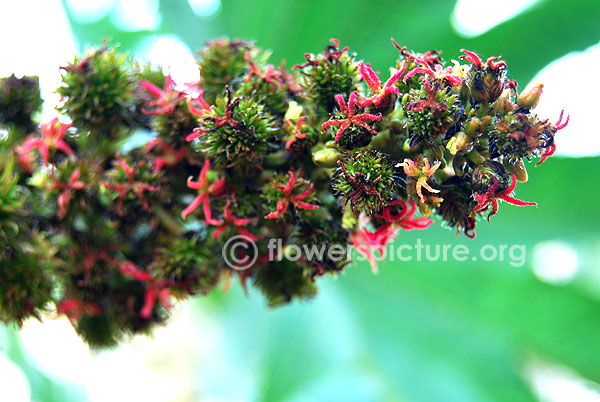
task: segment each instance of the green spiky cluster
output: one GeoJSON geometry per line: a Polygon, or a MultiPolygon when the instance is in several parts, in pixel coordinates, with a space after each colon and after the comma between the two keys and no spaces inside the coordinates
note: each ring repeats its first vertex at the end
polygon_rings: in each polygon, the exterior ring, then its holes
{"type": "Polygon", "coordinates": [[[350,155],[341,161],[341,165],[337,168],[333,177],[332,187],[339,200],[349,203],[356,215],[363,212],[370,216],[381,210],[394,196],[395,192],[400,188],[400,178],[398,172],[393,163],[386,155],[376,150],[367,149],[350,155]]]}
{"type": "Polygon", "coordinates": [[[119,128],[132,123],[131,107],[133,103],[133,95],[136,85],[128,56],[117,52],[117,47],[108,48],[105,44],[103,48],[89,50],[84,57],[76,57],[73,62],[62,68],[63,72],[62,77],[63,84],[57,91],[63,101],[60,110],[69,116],[77,127],[84,131],[88,131],[97,136],[115,136],[119,128]]]}
{"type": "Polygon", "coordinates": [[[410,132],[408,147],[413,150],[423,142],[429,143],[435,140],[440,134],[444,134],[457,123],[458,117],[456,104],[456,97],[450,93],[449,88],[438,89],[422,87],[418,89],[413,89],[402,98],[402,105],[404,106],[410,132]]]}
{"type": "Polygon", "coordinates": [[[335,96],[339,94],[346,96],[357,89],[358,77],[358,69],[355,62],[355,54],[350,55],[346,52],[339,49],[339,45],[335,43],[332,45],[328,45],[323,52],[315,56],[311,55],[307,55],[307,65],[301,71],[301,83],[312,100],[319,109],[326,112],[332,112],[336,106],[335,96]],[[341,55],[336,56],[334,52],[341,52],[341,55]]]}
{"type": "Polygon", "coordinates": [[[199,147],[208,158],[215,161],[215,166],[220,168],[225,167],[244,165],[249,166],[259,166],[269,149],[268,142],[269,138],[276,136],[277,129],[272,118],[263,105],[252,98],[246,97],[239,97],[232,100],[232,96],[230,92],[228,95],[217,98],[215,106],[204,118],[202,129],[203,133],[200,138],[199,147]],[[237,126],[232,127],[232,121],[219,127],[216,119],[223,118],[231,111],[232,119],[237,126]]]}
{"type": "Polygon", "coordinates": [[[237,89],[248,70],[248,65],[244,57],[244,52],[249,51],[253,59],[257,52],[255,45],[251,42],[243,40],[230,40],[225,38],[221,38],[207,42],[204,48],[198,52],[197,59],[200,70],[201,80],[205,98],[209,103],[214,103],[217,97],[222,95],[224,86],[229,85],[233,91],[237,89]]]}

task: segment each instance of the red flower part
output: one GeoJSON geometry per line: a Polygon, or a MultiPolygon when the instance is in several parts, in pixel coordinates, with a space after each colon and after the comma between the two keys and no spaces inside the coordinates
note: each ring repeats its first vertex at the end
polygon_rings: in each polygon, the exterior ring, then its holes
{"type": "Polygon", "coordinates": [[[510,90],[510,92],[512,92],[514,96],[517,96],[518,94],[518,82],[515,80],[510,79],[506,79],[505,84],[505,88],[510,90]]]}
{"type": "Polygon", "coordinates": [[[412,70],[405,75],[403,82],[406,83],[409,78],[416,74],[426,74],[431,76],[436,79],[441,80],[445,80],[451,84],[451,86],[457,87],[462,84],[462,79],[458,76],[452,74],[452,67],[443,68],[441,64],[436,64],[434,68],[429,67],[428,63],[421,59],[417,58],[415,61],[419,64],[423,65],[423,67],[418,67],[412,70]]]}
{"type": "Polygon", "coordinates": [[[57,313],[62,314],[66,314],[70,321],[73,323],[77,322],[83,314],[90,316],[101,314],[103,310],[98,304],[91,302],[84,302],[78,299],[66,299],[61,301],[57,307],[57,313]]]}
{"type": "Polygon", "coordinates": [[[506,63],[503,61],[497,61],[501,58],[499,57],[491,57],[487,59],[486,63],[488,67],[492,70],[501,69],[506,69],[507,67],[506,63]]]}
{"type": "Polygon", "coordinates": [[[258,67],[254,63],[251,59],[248,51],[244,52],[244,57],[250,67],[250,71],[245,79],[245,82],[250,82],[252,76],[256,76],[258,78],[263,80],[271,85],[271,94],[276,90],[274,89],[284,86],[284,83],[280,71],[276,70],[272,64],[267,65],[266,70],[263,74],[258,67]]]}
{"type": "MultiPolygon", "coordinates": [[[[544,151],[544,154],[542,155],[540,161],[534,166],[538,166],[540,165],[548,158],[554,155],[554,154],[556,150],[556,146],[553,142],[551,145],[547,147],[544,151]]],[[[569,121],[569,115],[567,115],[566,121],[562,122],[562,121],[564,113],[564,110],[562,110],[558,120],[555,124],[555,126],[556,130],[560,130],[566,127],[569,121]]]]}
{"type": "Polygon", "coordinates": [[[372,272],[377,272],[377,267],[378,265],[376,253],[379,253],[379,258],[383,257],[385,248],[389,241],[395,237],[397,231],[394,229],[392,224],[387,224],[380,227],[373,232],[371,232],[366,228],[359,230],[351,235],[350,239],[356,250],[368,260],[371,266],[372,272]]]}
{"type": "Polygon", "coordinates": [[[349,201],[350,203],[352,212],[358,215],[355,210],[356,204],[361,197],[366,194],[369,195],[376,195],[381,203],[383,200],[375,185],[381,180],[382,176],[379,176],[370,183],[366,178],[366,175],[360,172],[355,172],[354,176],[350,175],[345,168],[342,161],[340,159],[337,163],[349,184],[353,187],[353,189],[346,198],[343,205],[344,211],[349,201]]]}
{"type": "Polygon", "coordinates": [[[103,261],[109,264],[115,265],[119,263],[114,259],[110,258],[107,252],[116,250],[118,248],[114,246],[105,247],[105,248],[101,250],[90,249],[87,245],[83,245],[83,250],[79,250],[80,254],[84,256],[81,264],[85,272],[84,283],[88,281],[91,274],[92,268],[96,265],[98,261],[103,261]]]}
{"type": "Polygon", "coordinates": [[[157,99],[149,102],[149,106],[156,108],[153,110],[142,108],[142,113],[149,115],[169,115],[173,113],[178,105],[185,97],[184,93],[175,89],[174,86],[174,82],[169,74],[165,80],[164,88],[161,90],[149,81],[141,81],[140,85],[157,99]]]}
{"type": "Polygon", "coordinates": [[[404,200],[398,199],[391,202],[388,206],[384,208],[381,214],[376,216],[377,217],[384,220],[388,223],[392,224],[395,227],[400,227],[406,230],[419,229],[425,229],[435,222],[427,217],[422,216],[418,218],[413,218],[417,208],[414,200],[410,200],[410,210],[407,205],[407,204],[404,200]],[[400,206],[401,208],[399,212],[395,213],[393,212],[397,209],[396,206],[400,206]]]}
{"type": "Polygon", "coordinates": [[[123,202],[126,195],[131,191],[135,194],[142,203],[143,207],[147,212],[151,212],[150,207],[145,198],[144,193],[145,191],[156,192],[160,189],[158,186],[152,186],[146,183],[140,182],[136,182],[135,178],[138,168],[144,165],[146,161],[141,161],[132,167],[123,159],[119,158],[116,162],[126,174],[127,182],[123,184],[108,183],[102,180],[99,184],[106,188],[114,190],[118,192],[118,204],[117,211],[119,215],[122,215],[123,202]]]}
{"type": "MultiPolygon", "coordinates": [[[[307,133],[302,133],[302,126],[304,125],[305,121],[307,118],[307,116],[301,116],[297,121],[295,133],[293,137],[289,139],[286,143],[286,150],[288,150],[289,151],[293,143],[298,139],[304,139],[309,134],[307,133]]],[[[284,123],[289,124],[287,125],[293,126],[293,124],[290,120],[284,119],[284,123]]]]}
{"type": "Polygon", "coordinates": [[[154,158],[152,168],[155,173],[160,172],[164,166],[170,167],[176,165],[180,162],[187,156],[187,150],[183,147],[178,150],[171,145],[165,143],[160,137],[155,137],[145,146],[145,151],[149,152],[158,147],[163,155],[154,158]]]}
{"type": "Polygon", "coordinates": [[[39,152],[42,158],[43,165],[48,165],[50,148],[55,148],[60,150],[69,156],[73,156],[74,152],[64,140],[64,136],[67,130],[72,127],[72,124],[63,124],[58,121],[58,118],[54,118],[49,122],[40,126],[40,129],[42,136],[41,138],[31,138],[27,140],[20,146],[16,148],[16,152],[20,155],[19,162],[23,161],[27,167],[27,161],[31,160],[27,155],[34,149],[38,149],[39,152]]]}
{"type": "Polygon", "coordinates": [[[169,289],[169,286],[173,285],[172,281],[158,280],[152,278],[150,272],[146,271],[142,271],[132,262],[126,261],[121,263],[119,269],[122,274],[148,284],[144,297],[144,304],[140,312],[140,316],[146,319],[150,318],[152,312],[156,304],[157,299],[168,311],[173,307],[169,300],[171,296],[169,289]]]}
{"type": "Polygon", "coordinates": [[[361,61],[358,65],[362,76],[373,93],[373,95],[365,100],[361,103],[357,102],[358,106],[365,107],[371,104],[378,106],[385,97],[392,93],[400,95],[398,88],[393,85],[395,84],[405,72],[405,62],[403,62],[401,69],[392,74],[383,86],[378,76],[372,69],[370,65],[366,64],[361,61]]]}
{"type": "Polygon", "coordinates": [[[210,106],[203,97],[204,91],[205,90],[201,90],[199,94],[196,98],[191,100],[189,99],[186,100],[186,103],[191,114],[198,117],[203,117],[206,111],[210,111],[210,106]],[[196,107],[194,104],[194,102],[200,105],[200,108],[196,107]]]}
{"type": "Polygon", "coordinates": [[[172,305],[170,302],[171,294],[169,288],[161,281],[152,281],[149,285],[145,293],[144,301],[144,305],[140,311],[140,316],[146,319],[150,318],[151,314],[153,310],[157,300],[168,310],[172,309],[172,305]]]}
{"type": "Polygon", "coordinates": [[[212,219],[210,204],[210,195],[218,196],[224,192],[225,186],[225,179],[221,179],[214,183],[209,185],[207,174],[210,169],[210,164],[209,160],[206,160],[199,175],[199,180],[195,182],[193,181],[191,176],[188,177],[187,184],[188,188],[198,190],[198,194],[195,199],[191,202],[189,206],[184,209],[181,214],[182,219],[185,220],[188,215],[194,211],[201,205],[203,206],[203,210],[207,224],[216,224],[212,222],[219,222],[212,219]]]}
{"type": "Polygon", "coordinates": [[[220,220],[210,220],[209,224],[217,226],[212,234],[213,240],[217,240],[220,235],[229,227],[235,228],[238,234],[246,237],[252,241],[257,241],[260,237],[252,234],[245,228],[248,224],[258,220],[258,218],[240,218],[236,217],[231,213],[230,208],[231,199],[226,202],[224,210],[224,219],[220,220]]]}
{"type": "Polygon", "coordinates": [[[232,128],[236,128],[243,123],[233,118],[234,109],[242,99],[238,97],[232,101],[231,96],[231,91],[228,85],[225,86],[228,96],[225,110],[223,116],[206,116],[201,120],[206,121],[212,121],[214,124],[212,129],[208,130],[202,127],[196,128],[193,133],[189,134],[186,138],[186,141],[190,142],[200,137],[204,133],[216,130],[223,126],[228,125],[232,128]]]}
{"type": "Polygon", "coordinates": [[[427,95],[425,100],[416,101],[412,102],[405,106],[405,109],[415,111],[421,112],[425,112],[425,109],[429,109],[434,113],[440,112],[448,109],[448,105],[444,103],[436,101],[437,87],[438,85],[436,81],[432,86],[429,81],[425,81],[424,86],[427,95]]]}
{"type": "Polygon", "coordinates": [[[52,181],[54,182],[45,187],[49,190],[62,190],[61,194],[57,197],[57,202],[59,209],[56,216],[60,219],[65,217],[72,195],[72,190],[79,190],[85,188],[85,183],[79,180],[80,174],[80,169],[78,168],[74,171],[67,182],[60,182],[55,176],[53,167],[51,174],[52,181]]]}
{"type": "Polygon", "coordinates": [[[273,184],[274,188],[281,190],[283,194],[283,198],[277,201],[277,210],[269,213],[264,219],[275,219],[281,217],[287,210],[290,203],[299,209],[308,210],[313,210],[319,208],[319,206],[307,203],[303,201],[309,196],[313,189],[313,183],[309,185],[308,189],[300,194],[292,194],[296,179],[293,170],[289,171],[290,178],[287,185],[278,185],[274,179],[273,184]]]}
{"type": "Polygon", "coordinates": [[[406,46],[400,46],[392,37],[391,40],[393,44],[401,53],[404,57],[417,63],[417,60],[421,60],[427,63],[430,68],[434,68],[436,65],[441,64],[440,51],[435,50],[431,50],[423,53],[420,57],[408,51],[406,46]]]}
{"type": "Polygon", "coordinates": [[[361,114],[355,114],[355,108],[358,103],[357,100],[357,92],[355,91],[350,94],[348,104],[346,105],[343,95],[339,94],[335,96],[335,98],[339,106],[340,110],[346,117],[345,119],[337,120],[328,120],[322,124],[322,129],[324,130],[329,126],[338,126],[340,127],[336,133],[334,145],[337,145],[344,131],[352,125],[357,125],[367,130],[375,136],[379,133],[369,126],[365,120],[374,121],[378,121],[382,119],[382,114],[380,113],[377,115],[365,113],[361,114]]]}
{"type": "MultiPolygon", "coordinates": [[[[459,58],[467,61],[477,68],[481,69],[483,66],[481,58],[474,52],[463,49],[460,50],[466,55],[459,56],[459,58]]],[[[506,63],[500,60],[500,57],[489,57],[486,62],[487,67],[491,70],[502,69],[506,69],[507,67],[506,63]]]]}
{"type": "Polygon", "coordinates": [[[461,51],[466,54],[458,57],[460,58],[458,59],[462,59],[467,61],[477,68],[482,68],[482,62],[480,57],[474,52],[465,49],[461,49],[461,51]]]}
{"type": "Polygon", "coordinates": [[[471,212],[477,212],[485,209],[490,205],[492,206],[492,210],[487,218],[488,220],[498,212],[498,200],[502,200],[513,205],[522,206],[537,206],[537,203],[533,202],[526,202],[515,198],[509,195],[514,191],[516,184],[516,177],[514,174],[510,174],[511,178],[511,183],[507,189],[499,191],[497,191],[500,184],[498,180],[494,178],[494,183],[485,193],[481,194],[474,193],[474,196],[478,204],[471,212]]]}
{"type": "Polygon", "coordinates": [[[315,66],[319,65],[321,61],[327,60],[330,61],[337,61],[345,52],[349,50],[349,47],[347,46],[340,50],[339,47],[339,40],[331,38],[330,41],[333,45],[328,45],[323,52],[323,57],[320,59],[309,53],[305,53],[304,56],[307,62],[303,64],[297,64],[292,67],[292,70],[298,69],[302,69],[310,65],[315,66]]]}

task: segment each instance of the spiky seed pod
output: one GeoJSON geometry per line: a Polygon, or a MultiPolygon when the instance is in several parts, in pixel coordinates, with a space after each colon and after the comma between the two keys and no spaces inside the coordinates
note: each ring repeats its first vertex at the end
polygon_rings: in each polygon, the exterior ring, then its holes
{"type": "Polygon", "coordinates": [[[505,170],[501,163],[494,161],[488,161],[483,164],[476,166],[473,170],[471,179],[472,189],[473,193],[483,194],[492,186],[496,183],[499,183],[498,187],[498,191],[504,190],[510,186],[511,181],[511,177],[505,170]]]}
{"type": "Polygon", "coordinates": [[[179,290],[182,296],[191,293],[207,294],[211,290],[218,284],[221,272],[215,257],[219,252],[210,248],[205,239],[196,234],[192,233],[189,236],[171,241],[166,245],[158,250],[155,263],[151,267],[152,271],[158,272],[161,278],[165,280],[170,280],[176,283],[183,284],[179,290]]]}
{"type": "Polygon", "coordinates": [[[358,68],[355,62],[355,54],[348,54],[346,48],[340,50],[338,41],[332,40],[333,44],[327,46],[323,52],[315,56],[307,54],[306,56],[308,61],[302,66],[298,65],[293,68],[300,67],[302,76],[301,83],[319,110],[330,114],[336,106],[335,95],[342,94],[346,99],[349,94],[358,89],[358,68]]]}
{"type": "Polygon", "coordinates": [[[370,216],[379,211],[390,200],[394,198],[395,193],[400,187],[400,177],[393,161],[385,154],[375,150],[367,149],[350,155],[338,162],[339,166],[335,171],[332,180],[332,187],[338,200],[345,206],[349,203],[353,212],[357,215],[363,212],[370,216]]]}
{"type": "Polygon", "coordinates": [[[489,139],[489,150],[491,158],[495,158],[501,155],[514,162],[522,158],[535,156],[543,152],[544,149],[553,145],[557,128],[547,120],[541,120],[535,115],[531,115],[523,113],[510,113],[495,122],[493,131],[491,131],[489,139]]]}
{"type": "MultiPolygon", "coordinates": [[[[343,135],[341,136],[337,145],[342,148],[349,150],[351,150],[364,147],[368,145],[374,137],[372,132],[371,132],[366,128],[362,126],[352,124],[344,130],[343,135]]],[[[331,120],[344,120],[347,116],[337,108],[331,116],[331,120]]],[[[326,129],[334,139],[339,127],[331,126],[326,129]]],[[[367,121],[366,123],[373,129],[377,122],[371,122],[367,121]]],[[[353,105],[348,107],[354,107],[353,105]]]]}
{"type": "Polygon", "coordinates": [[[68,115],[72,120],[73,124],[84,132],[89,131],[92,136],[109,136],[113,138],[118,137],[124,126],[131,125],[133,118],[132,113],[135,109],[133,101],[133,95],[137,84],[127,55],[118,53],[116,47],[108,48],[105,44],[104,48],[87,50],[85,57],[76,57],[73,62],[62,68],[62,86],[56,91],[62,96],[62,104],[60,110],[68,115]]]}
{"type": "Polygon", "coordinates": [[[22,134],[33,131],[35,127],[34,120],[35,114],[40,111],[43,102],[40,96],[39,78],[36,76],[25,76],[18,79],[13,73],[10,77],[0,79],[0,125],[9,126],[15,126],[20,129],[22,134]]]}
{"type": "Polygon", "coordinates": [[[314,269],[313,276],[317,276],[322,275],[328,272],[336,272],[342,270],[349,261],[346,259],[349,236],[350,232],[342,227],[341,221],[333,219],[327,220],[310,217],[305,220],[300,220],[295,226],[289,240],[289,244],[293,244],[301,248],[305,247],[324,251],[322,255],[317,254],[313,254],[311,258],[304,256],[304,262],[314,269]],[[332,250],[334,246],[344,255],[329,255],[328,250],[332,250]]]}
{"type": "MultiPolygon", "coordinates": [[[[105,172],[104,176],[100,182],[100,193],[104,202],[108,205],[121,217],[128,216],[134,216],[137,211],[144,210],[149,214],[151,211],[150,203],[159,198],[158,192],[160,189],[159,183],[160,179],[160,174],[154,171],[146,161],[137,161],[132,158],[122,158],[120,157],[113,161],[113,167],[105,172]]],[[[164,197],[169,195],[163,192],[159,195],[164,197]]]]}
{"type": "Polygon", "coordinates": [[[294,221],[299,217],[304,215],[304,211],[310,211],[318,208],[318,200],[314,192],[314,184],[302,177],[298,174],[291,171],[286,175],[282,174],[276,174],[271,182],[263,185],[261,192],[261,197],[263,201],[262,205],[268,212],[265,219],[282,219],[288,221],[294,221]]]}
{"type": "Polygon", "coordinates": [[[456,97],[452,95],[447,87],[441,87],[438,81],[429,82],[425,80],[425,84],[419,89],[413,89],[403,97],[402,102],[404,108],[409,131],[409,146],[412,151],[422,143],[430,143],[439,137],[443,137],[446,132],[457,123],[459,109],[456,105],[456,97]]]}
{"type": "Polygon", "coordinates": [[[233,99],[230,91],[227,96],[218,98],[216,104],[212,109],[202,120],[202,126],[199,130],[202,134],[199,141],[199,148],[214,164],[214,168],[234,167],[242,165],[246,168],[251,167],[260,167],[260,163],[271,148],[269,143],[276,138],[277,128],[272,117],[265,109],[263,105],[248,97],[238,97],[233,99]]]}
{"type": "Polygon", "coordinates": [[[242,81],[242,77],[248,72],[248,65],[244,57],[245,52],[249,52],[253,59],[257,52],[255,45],[251,42],[238,39],[234,40],[230,40],[226,38],[220,38],[206,43],[204,48],[197,54],[197,62],[199,66],[202,86],[204,90],[204,97],[210,104],[214,103],[217,97],[221,95],[225,86],[229,85],[232,90],[237,90],[242,81]]]}
{"type": "Polygon", "coordinates": [[[473,198],[471,189],[472,185],[470,179],[466,177],[453,176],[446,181],[440,187],[440,196],[444,200],[436,209],[437,214],[441,216],[448,227],[452,228],[456,228],[457,232],[464,232],[466,236],[471,238],[475,237],[475,221],[470,213],[477,204],[473,198]]]}
{"type": "Polygon", "coordinates": [[[290,302],[295,298],[306,299],[314,297],[316,293],[316,288],[312,278],[312,269],[299,262],[284,259],[281,261],[270,261],[263,265],[258,265],[253,268],[252,276],[255,284],[262,292],[266,296],[269,306],[274,307],[290,302]]]}

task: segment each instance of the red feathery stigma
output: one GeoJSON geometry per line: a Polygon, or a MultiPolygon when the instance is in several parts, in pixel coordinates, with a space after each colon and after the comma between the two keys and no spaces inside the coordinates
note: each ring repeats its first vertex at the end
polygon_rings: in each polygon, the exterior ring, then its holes
{"type": "Polygon", "coordinates": [[[405,106],[405,109],[415,111],[421,112],[425,112],[425,109],[429,109],[434,115],[437,113],[448,109],[448,105],[437,101],[436,98],[438,83],[436,80],[433,85],[428,81],[424,81],[424,87],[427,95],[425,100],[423,100],[412,102],[405,106]]]}
{"type": "Polygon", "coordinates": [[[402,65],[401,69],[392,74],[383,86],[377,74],[372,69],[370,65],[366,64],[361,61],[358,64],[361,75],[373,93],[371,97],[366,99],[361,103],[357,102],[358,106],[365,107],[371,104],[378,106],[385,97],[392,93],[398,95],[400,95],[398,88],[394,85],[400,78],[404,74],[406,65],[404,61],[402,65]]]}
{"type": "Polygon", "coordinates": [[[202,122],[211,121],[214,123],[212,128],[208,130],[203,127],[196,128],[193,133],[189,134],[186,138],[186,141],[190,142],[200,137],[204,133],[216,130],[223,126],[228,125],[234,129],[243,123],[233,118],[234,109],[242,99],[238,97],[232,101],[231,96],[231,91],[228,85],[226,86],[227,96],[227,101],[225,110],[223,116],[206,116],[202,118],[202,122]]]}
{"type": "Polygon", "coordinates": [[[292,70],[298,69],[302,69],[310,65],[315,66],[319,65],[323,61],[337,61],[343,54],[349,50],[349,47],[347,46],[342,49],[339,49],[339,40],[331,38],[330,41],[332,44],[327,46],[324,50],[322,60],[309,53],[305,53],[304,56],[307,62],[303,64],[297,64],[292,67],[292,70]]]}
{"type": "Polygon", "coordinates": [[[141,161],[132,167],[122,158],[118,158],[115,162],[123,171],[126,175],[126,183],[122,184],[110,183],[101,180],[100,185],[118,192],[118,200],[117,213],[122,216],[122,210],[124,198],[130,191],[134,193],[142,203],[143,207],[147,212],[151,212],[150,206],[146,200],[144,194],[145,191],[156,192],[160,189],[158,186],[152,186],[147,183],[142,182],[138,182],[135,180],[138,168],[145,165],[145,161],[141,161]]]}
{"type": "MultiPolygon", "coordinates": [[[[288,150],[289,151],[294,142],[299,139],[304,139],[309,134],[307,133],[302,133],[302,127],[305,123],[307,116],[302,116],[297,120],[294,136],[287,140],[286,145],[286,150],[288,150]]],[[[290,120],[284,119],[284,123],[290,125],[288,126],[293,126],[293,124],[290,120]]]]}
{"type": "Polygon", "coordinates": [[[149,152],[156,148],[160,151],[161,155],[154,158],[152,166],[153,171],[157,173],[161,171],[164,166],[169,167],[177,165],[180,162],[187,156],[187,150],[182,147],[178,150],[171,145],[166,143],[159,137],[155,137],[145,146],[145,151],[149,152]]]}
{"type": "Polygon", "coordinates": [[[147,271],[141,271],[133,262],[127,261],[120,264],[119,268],[121,273],[124,275],[148,284],[144,297],[144,304],[140,312],[140,316],[145,319],[149,319],[154,308],[157,300],[169,311],[172,307],[170,300],[171,295],[170,292],[169,287],[173,286],[173,281],[159,280],[152,278],[151,273],[147,271]]]}
{"type": "Polygon", "coordinates": [[[180,102],[185,99],[185,93],[174,88],[174,83],[170,74],[166,77],[164,86],[162,90],[150,82],[145,80],[140,82],[140,84],[144,89],[157,98],[156,100],[147,102],[149,106],[156,109],[149,110],[145,108],[142,108],[142,113],[149,115],[169,115],[173,113],[180,102]]]}
{"type": "Polygon", "coordinates": [[[31,159],[29,154],[34,149],[38,149],[39,152],[42,158],[43,165],[47,165],[51,148],[55,148],[60,150],[69,156],[73,156],[74,152],[64,140],[64,136],[67,130],[72,127],[72,124],[63,124],[59,122],[58,118],[54,118],[49,122],[40,126],[41,138],[29,138],[20,146],[16,147],[15,150],[19,156],[19,161],[22,165],[27,167],[31,159]]]}
{"type": "Polygon", "coordinates": [[[381,214],[375,217],[382,219],[396,227],[400,227],[406,230],[419,229],[425,229],[435,222],[434,221],[424,216],[416,218],[414,216],[417,209],[416,203],[412,200],[410,200],[410,208],[408,208],[407,204],[404,200],[398,199],[391,202],[388,206],[384,208],[381,214]],[[400,207],[398,212],[398,207],[400,207]]]}
{"type": "Polygon", "coordinates": [[[366,228],[361,229],[353,233],[350,237],[350,239],[356,250],[368,260],[373,271],[376,272],[378,264],[377,261],[376,253],[378,253],[380,258],[384,257],[385,248],[389,241],[395,237],[397,231],[392,224],[387,224],[380,227],[373,232],[370,231],[366,228]]]}
{"type": "Polygon", "coordinates": [[[452,86],[457,87],[462,84],[462,80],[459,76],[452,74],[453,69],[451,66],[443,68],[441,64],[436,64],[432,69],[427,62],[419,58],[418,57],[415,61],[424,67],[418,67],[412,70],[405,75],[402,82],[406,83],[409,78],[416,74],[426,74],[436,79],[441,81],[446,80],[452,86]]]}
{"type": "Polygon", "coordinates": [[[209,224],[218,224],[219,222],[212,219],[212,216],[210,204],[210,195],[217,196],[223,194],[225,187],[225,179],[221,179],[212,184],[209,184],[207,176],[210,166],[209,160],[206,160],[200,172],[198,181],[193,181],[191,176],[188,177],[187,184],[188,188],[198,190],[198,194],[190,204],[182,211],[181,216],[184,221],[188,215],[194,211],[202,204],[205,220],[209,224]]]}
{"type": "Polygon", "coordinates": [[[83,315],[91,316],[100,314],[104,311],[98,304],[91,302],[84,302],[78,299],[64,299],[58,304],[57,309],[57,313],[62,314],[66,314],[69,319],[72,323],[76,323],[81,317],[83,315]]]}
{"type": "Polygon", "coordinates": [[[247,237],[250,241],[257,241],[260,237],[252,234],[244,227],[251,223],[257,221],[259,218],[238,218],[231,213],[230,208],[231,200],[227,200],[224,210],[224,219],[220,220],[211,220],[211,222],[206,222],[212,225],[217,226],[212,235],[214,241],[228,228],[231,227],[235,229],[239,235],[247,237]]]}
{"type": "Polygon", "coordinates": [[[250,82],[252,76],[256,76],[258,78],[263,80],[271,85],[271,94],[278,88],[284,86],[284,84],[280,71],[276,70],[272,64],[267,65],[264,73],[260,71],[260,70],[256,65],[251,59],[248,51],[244,52],[244,57],[250,68],[247,77],[245,78],[245,82],[250,82]]]}
{"type": "Polygon", "coordinates": [[[52,183],[45,187],[49,190],[63,190],[56,200],[59,208],[56,216],[60,219],[65,218],[72,195],[73,190],[80,190],[85,188],[85,183],[79,180],[80,174],[80,169],[78,168],[74,171],[67,182],[62,182],[57,179],[54,172],[54,167],[51,173],[52,183]]]}
{"type": "Polygon", "coordinates": [[[510,174],[511,180],[509,187],[503,190],[497,191],[500,183],[497,179],[493,178],[494,182],[490,188],[485,193],[481,194],[474,193],[474,196],[478,204],[471,212],[472,213],[487,209],[491,204],[492,210],[487,218],[488,220],[497,213],[499,204],[497,200],[502,200],[510,204],[518,206],[537,206],[537,203],[533,202],[526,202],[515,198],[510,195],[514,190],[516,186],[516,177],[514,174],[510,174]]]}
{"type": "Polygon", "coordinates": [[[264,219],[275,219],[281,217],[287,210],[290,203],[299,209],[312,210],[319,208],[319,206],[303,202],[309,196],[313,189],[313,184],[311,183],[306,191],[299,194],[292,194],[296,180],[294,171],[290,169],[289,173],[290,177],[287,185],[278,185],[274,179],[273,184],[274,188],[281,190],[283,198],[277,201],[277,210],[269,213],[264,219]]]}
{"type": "Polygon", "coordinates": [[[382,119],[382,114],[380,113],[377,115],[365,113],[361,114],[355,114],[355,108],[358,103],[356,90],[350,94],[348,104],[346,105],[343,95],[339,94],[335,96],[335,98],[339,106],[340,111],[347,117],[340,120],[328,120],[321,125],[323,130],[330,126],[338,126],[340,127],[336,133],[334,145],[337,145],[344,131],[352,125],[360,126],[368,131],[375,136],[379,133],[368,125],[369,124],[364,120],[374,121],[378,121],[382,119]]]}

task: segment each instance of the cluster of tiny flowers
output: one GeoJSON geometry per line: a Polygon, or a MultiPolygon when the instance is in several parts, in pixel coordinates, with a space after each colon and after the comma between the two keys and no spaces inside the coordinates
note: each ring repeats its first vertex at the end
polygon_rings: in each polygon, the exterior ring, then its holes
{"type": "Polygon", "coordinates": [[[554,135],[569,122],[563,113],[555,124],[532,113],[543,91],[540,84],[519,94],[516,82],[506,78],[507,64],[498,57],[483,58],[465,49],[459,59],[446,64],[437,50],[414,54],[392,40],[389,53],[395,59],[389,72],[380,73],[333,38],[319,54],[305,53],[306,62],[288,69],[268,63],[268,54],[249,41],[220,39],[209,42],[198,54],[199,81],[178,84],[158,67],[137,62],[106,44],[60,68],[64,82],[56,92],[62,97],[54,120],[36,124],[41,102],[36,76],[19,79],[13,76],[0,81],[0,167],[0,320],[15,323],[50,312],[67,315],[77,332],[93,347],[106,347],[165,322],[175,301],[229,286],[234,278],[247,290],[251,284],[262,292],[271,306],[314,296],[318,277],[341,272],[349,263],[326,257],[320,260],[271,258],[270,245],[275,238],[283,247],[295,245],[354,246],[376,269],[379,251],[403,230],[426,229],[437,220],[472,239],[480,216],[489,219],[498,212],[500,201],[519,206],[537,205],[514,197],[516,184],[527,180],[525,162],[539,157],[539,165],[555,153],[554,135]],[[226,262],[221,249],[235,235],[256,246],[238,249],[240,260],[254,261],[243,270],[226,262]]]}

